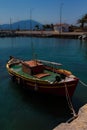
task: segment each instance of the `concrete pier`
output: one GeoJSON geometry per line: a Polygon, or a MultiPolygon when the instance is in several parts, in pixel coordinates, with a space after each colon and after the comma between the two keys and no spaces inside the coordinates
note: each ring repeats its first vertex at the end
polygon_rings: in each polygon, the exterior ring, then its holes
{"type": "Polygon", "coordinates": [[[80,108],[78,113],[78,117],[70,123],[62,123],[52,130],[87,130],[87,104],[84,105],[84,106],[80,108]]]}

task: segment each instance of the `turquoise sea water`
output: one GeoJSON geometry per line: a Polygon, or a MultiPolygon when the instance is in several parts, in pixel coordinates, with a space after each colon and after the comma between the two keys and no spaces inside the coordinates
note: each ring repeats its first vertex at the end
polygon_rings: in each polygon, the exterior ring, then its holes
{"type": "MultiPolygon", "coordinates": [[[[22,58],[26,60],[31,59],[32,55],[32,49],[35,54],[38,54],[34,56],[39,59],[48,60],[62,63],[65,68],[73,72],[79,79],[87,84],[87,42],[85,41],[82,42],[78,40],[68,39],[48,38],[32,38],[32,40],[33,46],[32,46],[30,38],[23,38],[19,37],[21,38],[0,38],[0,129],[3,130],[51,130],[59,124],[59,123],[67,121],[71,115],[71,114],[67,105],[66,100],[59,99],[58,97],[52,96],[38,95],[34,93],[31,93],[23,89],[16,84],[12,83],[6,69],[6,62],[7,62],[10,55],[17,57],[22,59],[22,58]]],[[[72,101],[74,107],[76,111],[83,105],[87,102],[87,87],[85,87],[79,83],[73,96],[72,101]]]]}

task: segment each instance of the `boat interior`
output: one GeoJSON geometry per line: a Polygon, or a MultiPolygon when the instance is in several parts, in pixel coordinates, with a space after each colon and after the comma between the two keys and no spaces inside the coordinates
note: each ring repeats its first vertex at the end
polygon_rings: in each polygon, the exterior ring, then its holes
{"type": "Polygon", "coordinates": [[[47,81],[51,83],[53,83],[57,81],[58,82],[70,81],[74,80],[74,76],[70,73],[72,72],[69,72],[65,73],[66,70],[56,69],[53,67],[52,67],[45,65],[42,63],[35,60],[32,60],[28,61],[23,61],[19,63],[17,63],[11,66],[11,69],[18,74],[22,75],[23,76],[26,78],[30,78],[33,79],[31,78],[35,79],[35,78],[39,80],[42,80],[47,81]]]}

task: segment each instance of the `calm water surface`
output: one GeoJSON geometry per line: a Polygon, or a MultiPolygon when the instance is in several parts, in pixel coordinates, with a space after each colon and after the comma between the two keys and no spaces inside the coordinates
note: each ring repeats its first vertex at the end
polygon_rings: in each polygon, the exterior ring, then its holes
{"type": "MultiPolygon", "coordinates": [[[[87,42],[85,41],[82,42],[78,40],[67,39],[47,38],[34,38],[32,39],[33,45],[33,47],[32,47],[30,38],[0,38],[0,129],[3,130],[51,130],[57,125],[62,122],[65,122],[71,115],[69,109],[67,105],[66,100],[61,101],[58,97],[38,95],[37,94],[28,92],[23,89],[20,88],[17,84],[13,84],[11,80],[10,79],[5,66],[8,59],[10,55],[12,55],[19,58],[23,58],[26,60],[30,59],[32,56],[32,51],[31,47],[37,56],[38,59],[48,60],[62,63],[63,64],[65,68],[70,70],[81,80],[87,84],[87,42]]],[[[72,99],[73,105],[76,111],[83,105],[87,102],[87,87],[85,87],[79,83],[74,94],[72,99]]]]}

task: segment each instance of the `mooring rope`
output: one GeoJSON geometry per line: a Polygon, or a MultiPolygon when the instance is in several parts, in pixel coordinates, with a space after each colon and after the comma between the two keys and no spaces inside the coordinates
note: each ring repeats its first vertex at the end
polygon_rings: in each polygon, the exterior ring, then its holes
{"type": "MultiPolygon", "coordinates": [[[[73,107],[69,94],[66,83],[64,83],[65,85],[66,98],[68,103],[68,105],[71,111],[72,111],[73,117],[68,120],[67,123],[69,123],[78,117],[78,113],[77,115],[73,107]]],[[[79,81],[83,86],[87,87],[87,84],[86,84],[80,80],[79,81]]]]}
{"type": "Polygon", "coordinates": [[[69,94],[66,83],[64,83],[65,85],[66,98],[68,103],[68,105],[71,111],[72,111],[73,117],[68,120],[67,123],[69,123],[73,120],[78,117],[78,116],[75,111],[72,104],[69,94]]]}
{"type": "Polygon", "coordinates": [[[80,80],[79,81],[83,86],[87,87],[87,84],[86,84],[80,80]]]}

